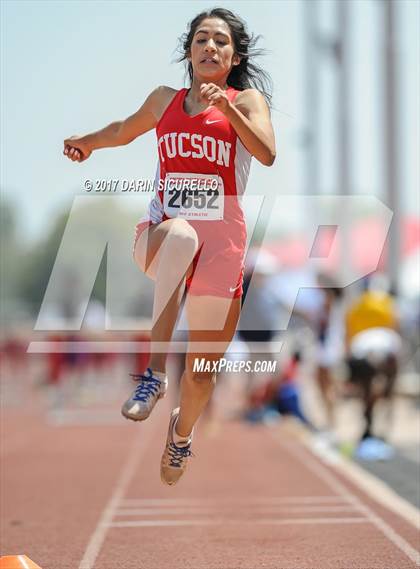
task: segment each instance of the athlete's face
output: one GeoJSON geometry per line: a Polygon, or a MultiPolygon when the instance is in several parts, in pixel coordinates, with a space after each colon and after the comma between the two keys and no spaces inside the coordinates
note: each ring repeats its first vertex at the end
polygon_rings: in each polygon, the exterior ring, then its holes
{"type": "Polygon", "coordinates": [[[221,79],[228,76],[233,66],[239,64],[240,58],[235,54],[232,36],[228,25],[222,20],[218,18],[207,18],[202,21],[197,28],[193,37],[188,59],[192,64],[194,76],[213,81],[221,79]]]}

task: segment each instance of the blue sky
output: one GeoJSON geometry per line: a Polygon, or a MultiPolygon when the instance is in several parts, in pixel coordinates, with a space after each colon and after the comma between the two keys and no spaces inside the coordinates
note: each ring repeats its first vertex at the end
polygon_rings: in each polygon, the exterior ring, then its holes
{"type": "MultiPolygon", "coordinates": [[[[54,215],[70,205],[75,195],[80,195],[85,178],[153,178],[156,157],[154,133],[149,133],[126,147],[99,151],[83,164],[73,164],[62,156],[62,142],[65,137],[98,129],[135,111],[155,85],[166,84],[179,88],[183,86],[183,66],[173,62],[178,37],[186,30],[186,23],[201,10],[215,5],[207,2],[63,1],[31,1],[2,2],[2,91],[1,95],[2,191],[16,202],[26,239],[36,238],[45,231],[54,215]]],[[[303,192],[304,153],[299,141],[305,125],[302,2],[298,0],[269,2],[222,2],[222,6],[234,10],[247,22],[250,30],[264,36],[260,45],[270,52],[261,62],[272,77],[275,89],[273,121],[277,137],[278,157],[274,167],[269,169],[254,163],[248,189],[253,193],[269,192],[294,194],[303,192]]],[[[352,185],[354,193],[372,193],[381,197],[383,185],[381,147],[382,130],[380,73],[381,59],[381,3],[373,0],[351,1],[351,19],[353,44],[352,63],[352,185]]],[[[401,118],[402,202],[406,211],[413,211],[418,178],[419,128],[419,3],[415,0],[399,0],[398,6],[401,118]]],[[[321,186],[324,193],[336,190],[336,141],[333,62],[326,58],[322,67],[322,115],[319,122],[322,145],[321,186]]],[[[334,1],[321,1],[321,29],[334,31],[334,1]]]]}

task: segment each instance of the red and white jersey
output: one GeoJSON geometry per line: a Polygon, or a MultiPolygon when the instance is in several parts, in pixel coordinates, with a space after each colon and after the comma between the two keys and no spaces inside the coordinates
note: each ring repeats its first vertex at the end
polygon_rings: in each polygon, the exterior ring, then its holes
{"type": "MultiPolygon", "coordinates": [[[[247,183],[252,155],[247,151],[228,120],[222,112],[211,106],[194,116],[189,116],[184,109],[184,101],[189,89],[184,88],[177,92],[156,126],[159,159],[155,182],[155,195],[149,206],[147,216],[140,220],[140,225],[156,224],[173,217],[185,218],[196,230],[201,240],[212,243],[220,251],[226,249],[243,253],[246,241],[246,228],[241,202],[247,183]]],[[[230,86],[226,92],[230,101],[234,100],[238,92],[230,86]]]]}

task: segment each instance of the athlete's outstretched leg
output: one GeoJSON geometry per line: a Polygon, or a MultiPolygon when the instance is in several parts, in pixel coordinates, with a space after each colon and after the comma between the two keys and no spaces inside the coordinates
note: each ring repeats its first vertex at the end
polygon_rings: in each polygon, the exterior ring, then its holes
{"type": "Polygon", "coordinates": [[[224,355],[235,333],[240,311],[240,299],[230,299],[200,296],[190,296],[186,304],[188,321],[190,326],[189,347],[186,357],[186,364],[181,386],[180,412],[176,430],[179,435],[185,437],[189,435],[211,396],[215,385],[215,373],[211,371],[194,371],[194,361],[203,359],[213,367],[213,362],[218,362],[224,355]],[[226,323],[222,330],[212,330],[213,321],[217,327],[217,321],[226,314],[226,323]],[[201,322],[207,326],[208,330],[193,330],[201,322]],[[211,347],[214,342],[218,352],[206,351],[207,347],[211,347]]]}
{"type": "Polygon", "coordinates": [[[189,339],[188,352],[186,356],[186,367],[181,382],[181,395],[180,408],[173,411],[170,422],[166,447],[162,457],[161,468],[161,477],[164,482],[171,485],[176,483],[183,473],[186,467],[191,445],[193,427],[202,413],[212,394],[216,379],[215,373],[211,370],[214,362],[218,362],[224,355],[234,335],[239,317],[240,311],[240,299],[231,299],[188,295],[186,303],[187,314],[189,329],[189,339]],[[194,369],[194,360],[209,362],[210,370],[204,371],[198,371],[194,369]],[[218,330],[221,319],[225,323],[218,330]],[[211,351],[211,347],[217,347],[217,351],[211,351]],[[199,324],[203,330],[197,330],[199,324]]]}

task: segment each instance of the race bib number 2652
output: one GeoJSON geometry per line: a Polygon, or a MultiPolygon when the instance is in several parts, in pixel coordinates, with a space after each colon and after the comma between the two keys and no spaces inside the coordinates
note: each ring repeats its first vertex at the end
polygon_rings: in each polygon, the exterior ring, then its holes
{"type": "Polygon", "coordinates": [[[168,173],[165,178],[164,191],[164,208],[165,214],[169,217],[179,217],[185,219],[210,220],[208,221],[222,220],[224,211],[224,188],[222,179],[219,175],[205,174],[183,173],[168,173]]]}

